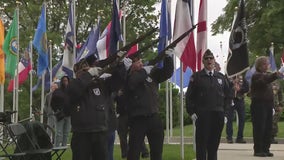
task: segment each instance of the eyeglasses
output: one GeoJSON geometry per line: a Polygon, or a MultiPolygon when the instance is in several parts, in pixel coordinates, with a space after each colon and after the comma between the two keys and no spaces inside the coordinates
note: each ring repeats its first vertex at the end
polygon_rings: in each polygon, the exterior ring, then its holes
{"type": "Polygon", "coordinates": [[[214,57],[204,57],[204,60],[210,60],[214,59],[214,57]]]}

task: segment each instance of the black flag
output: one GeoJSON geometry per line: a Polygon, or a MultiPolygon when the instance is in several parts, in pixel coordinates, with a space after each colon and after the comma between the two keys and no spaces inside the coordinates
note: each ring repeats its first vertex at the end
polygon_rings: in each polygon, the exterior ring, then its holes
{"type": "Polygon", "coordinates": [[[234,76],[242,73],[249,69],[248,49],[247,48],[247,29],[245,15],[245,11],[244,0],[241,0],[239,5],[239,9],[236,18],[234,22],[229,41],[229,53],[227,61],[226,74],[227,72],[228,77],[232,77],[234,76]]]}

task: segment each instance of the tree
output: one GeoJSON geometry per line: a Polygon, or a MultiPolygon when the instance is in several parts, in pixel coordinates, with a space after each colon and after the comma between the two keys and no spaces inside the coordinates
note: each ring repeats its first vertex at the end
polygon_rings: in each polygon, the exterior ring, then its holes
{"type": "MultiPolygon", "coordinates": [[[[154,14],[154,5],[158,0],[149,0],[145,1],[137,0],[120,0],[120,9],[124,7],[127,15],[126,20],[127,25],[126,26],[127,35],[126,40],[127,40],[126,44],[132,41],[140,35],[158,25],[159,16],[154,14]]],[[[101,24],[101,30],[104,29],[111,19],[112,9],[112,0],[98,0],[94,1],[86,0],[76,0],[76,33],[78,43],[86,41],[90,28],[94,25],[99,14],[102,18],[101,24]]],[[[64,36],[68,17],[68,0],[46,0],[47,4],[47,32],[48,40],[51,40],[53,44],[53,65],[63,53],[64,36]]],[[[22,5],[19,5],[20,45],[20,51],[27,47],[29,42],[34,34],[36,29],[41,10],[41,6],[44,0],[39,1],[37,0],[21,0],[22,5]]],[[[6,0],[0,0],[0,6],[4,6],[4,11],[1,13],[5,24],[6,32],[9,27],[12,20],[13,14],[16,7],[17,6],[16,1],[6,0]]],[[[21,88],[26,92],[21,92],[20,99],[25,98],[25,103],[20,104],[19,108],[24,107],[28,107],[28,97],[29,80],[21,88]]],[[[40,91],[34,92],[33,105],[39,108],[40,104],[40,91]]],[[[5,106],[10,108],[12,104],[12,94],[7,93],[5,96],[5,106]]],[[[151,41],[158,33],[148,38],[140,45],[149,44],[151,41]]],[[[34,66],[36,66],[37,60],[36,62],[37,56],[35,49],[33,58],[34,66]]],[[[26,114],[21,114],[19,119],[26,118],[26,114]]],[[[7,78],[6,84],[9,80],[7,78]]],[[[32,81],[36,83],[36,80],[32,81]]]]}
{"type": "MultiPolygon", "coordinates": [[[[271,42],[274,42],[275,51],[274,51],[278,64],[280,63],[280,59],[284,45],[284,29],[283,31],[284,21],[283,17],[284,13],[284,0],[245,0],[246,12],[246,20],[248,28],[249,50],[251,53],[250,57],[254,57],[253,61],[256,56],[263,55],[267,55],[267,50],[270,46],[271,42]]],[[[239,0],[228,0],[228,3],[223,10],[224,14],[220,15],[212,24],[212,29],[213,35],[220,33],[222,33],[227,30],[230,30],[232,24],[234,12],[235,7],[238,6],[239,0]]]]}

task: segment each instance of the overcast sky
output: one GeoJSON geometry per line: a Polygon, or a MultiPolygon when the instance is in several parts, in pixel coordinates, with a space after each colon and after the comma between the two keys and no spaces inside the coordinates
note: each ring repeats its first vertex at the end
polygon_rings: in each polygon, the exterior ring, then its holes
{"type": "MultiPolygon", "coordinates": [[[[207,48],[211,50],[214,54],[216,58],[217,62],[221,64],[221,66],[224,66],[224,62],[226,59],[228,51],[228,42],[230,33],[228,32],[223,33],[225,34],[219,34],[215,36],[212,36],[211,29],[211,25],[217,18],[219,16],[223,13],[223,8],[226,6],[227,2],[226,0],[207,0],[207,10],[208,8],[207,15],[207,25],[208,35],[207,48]],[[222,44],[222,49],[220,46],[220,41],[222,44]]],[[[195,5],[194,14],[194,23],[196,24],[198,19],[198,15],[199,7],[200,0],[194,0],[194,7],[195,5]]],[[[176,0],[171,0],[172,12],[172,16],[171,18],[172,22],[172,26],[174,21],[174,16],[176,4],[176,0]]],[[[157,6],[157,9],[160,10],[160,6],[157,6]]],[[[195,42],[196,40],[196,34],[195,36],[195,42]]]]}

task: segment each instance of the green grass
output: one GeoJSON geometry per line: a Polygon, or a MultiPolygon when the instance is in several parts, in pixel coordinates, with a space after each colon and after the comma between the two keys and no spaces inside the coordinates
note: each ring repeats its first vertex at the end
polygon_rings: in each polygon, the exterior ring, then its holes
{"type": "MultiPolygon", "coordinates": [[[[163,160],[174,160],[181,159],[181,150],[181,146],[178,144],[174,145],[170,144],[164,144],[163,155],[163,160]]],[[[184,154],[185,159],[190,160],[194,158],[195,157],[195,153],[193,152],[192,145],[186,144],[184,150],[184,154]]],[[[246,122],[244,132],[244,137],[252,137],[252,123],[250,122],[246,122]]],[[[121,158],[120,150],[120,146],[119,145],[115,145],[114,152],[114,159],[117,160],[126,160],[121,158]]],[[[184,136],[189,137],[193,136],[192,135],[192,125],[188,125],[184,127],[184,136]]],[[[279,121],[278,127],[279,125],[279,130],[278,137],[280,138],[284,138],[284,121],[280,122],[279,121]]],[[[70,147],[64,154],[62,159],[65,160],[72,160],[72,155],[70,147]]],[[[180,134],[180,129],[181,128],[177,127],[173,129],[173,136],[179,136],[180,134]]],[[[234,121],[234,136],[236,136],[237,130],[236,124],[234,121]]],[[[222,137],[226,137],[225,128],[224,126],[222,137]]],[[[148,159],[142,159],[145,160],[150,160],[148,159]]]]}

